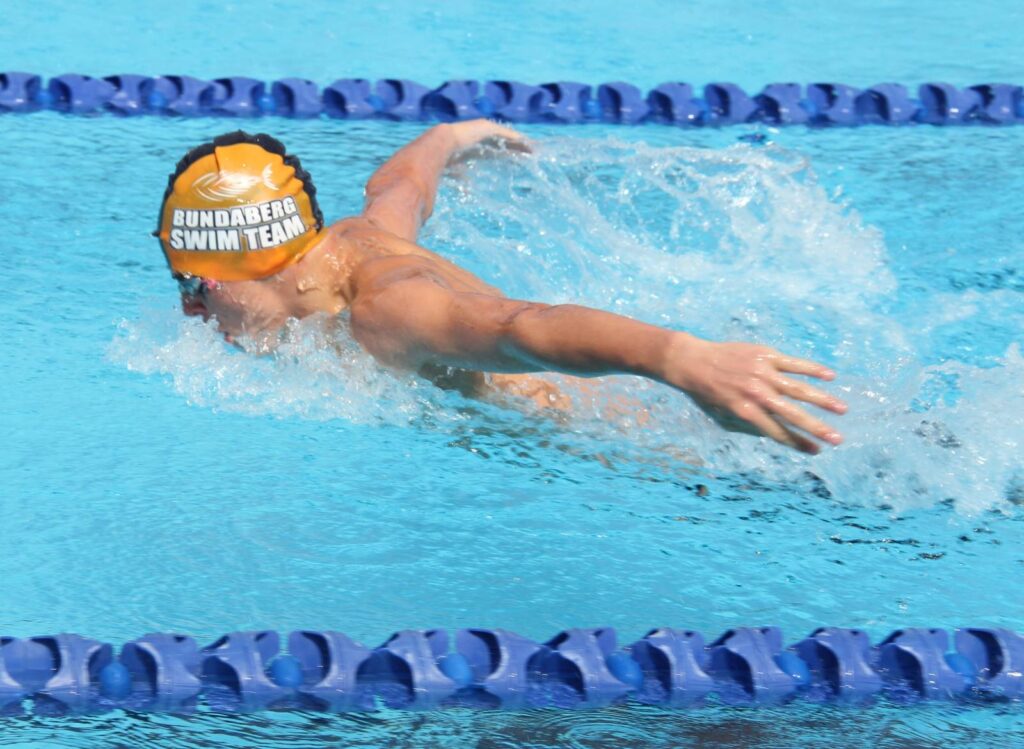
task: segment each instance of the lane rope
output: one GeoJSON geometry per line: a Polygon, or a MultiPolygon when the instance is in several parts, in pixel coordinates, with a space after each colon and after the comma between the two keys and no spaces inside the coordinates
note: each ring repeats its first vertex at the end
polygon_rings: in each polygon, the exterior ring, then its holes
{"type": "Polygon", "coordinates": [[[0,113],[51,110],[73,114],[93,114],[252,117],[272,115],[296,118],[384,119],[406,121],[452,121],[488,117],[516,123],[539,122],[640,124],[650,122],[681,126],[718,126],[756,122],[772,125],[851,126],[872,124],[905,125],[920,123],[938,125],[988,124],[1003,125],[1024,123],[1024,98],[1021,85],[993,83],[960,88],[941,82],[920,84],[914,97],[905,85],[883,82],[863,90],[838,83],[774,83],[751,95],[729,82],[707,83],[698,97],[690,83],[666,82],[646,92],[626,81],[594,85],[566,81],[534,85],[508,80],[450,80],[434,88],[403,79],[340,79],[321,89],[309,79],[285,78],[268,83],[244,76],[203,80],[187,76],[110,75],[102,78],[71,73],[47,79],[28,72],[0,72],[0,113]]]}
{"type": "Polygon", "coordinates": [[[297,631],[289,633],[284,651],[276,631],[231,632],[203,648],[190,636],[160,633],[145,635],[119,647],[73,634],[20,638],[0,637],[0,715],[49,715],[117,709],[188,712],[200,706],[212,712],[288,708],[334,711],[372,710],[379,707],[418,709],[454,706],[498,708],[597,706],[627,700],[673,707],[710,704],[775,705],[793,702],[865,704],[882,698],[895,705],[914,704],[924,700],[953,700],[968,704],[1024,699],[1024,637],[1005,628],[957,628],[952,643],[945,629],[898,629],[874,646],[863,630],[823,627],[787,647],[778,627],[738,627],[709,642],[697,631],[671,628],[654,629],[627,647],[619,647],[614,628],[569,628],[542,644],[502,629],[461,629],[451,638],[441,629],[398,631],[377,648],[368,648],[335,631],[297,631]]]}

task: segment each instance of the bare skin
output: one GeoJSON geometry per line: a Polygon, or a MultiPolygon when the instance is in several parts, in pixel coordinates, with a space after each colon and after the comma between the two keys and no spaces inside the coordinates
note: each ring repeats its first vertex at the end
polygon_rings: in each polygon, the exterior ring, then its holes
{"type": "Polygon", "coordinates": [[[725,428],[770,438],[806,453],[818,453],[821,444],[840,445],[841,434],[799,404],[805,403],[838,415],[848,410],[841,400],[793,375],[832,380],[836,374],[821,364],[790,356],[768,347],[745,343],[717,343],[592,308],[510,299],[474,275],[416,243],[420,229],[430,215],[444,167],[486,141],[503,140],[512,149],[529,150],[521,134],[486,119],[434,127],[395,153],[368,181],[363,214],[341,220],[324,231],[316,246],[299,262],[264,280],[212,283],[203,295],[182,298],[184,313],[215,318],[228,339],[273,333],[290,318],[349,310],[353,334],[360,345],[386,366],[416,371],[442,384],[470,391],[481,386],[485,371],[497,386],[555,408],[567,408],[570,402],[553,384],[528,373],[555,372],[582,377],[622,374],[642,375],[682,391],[725,428]]]}

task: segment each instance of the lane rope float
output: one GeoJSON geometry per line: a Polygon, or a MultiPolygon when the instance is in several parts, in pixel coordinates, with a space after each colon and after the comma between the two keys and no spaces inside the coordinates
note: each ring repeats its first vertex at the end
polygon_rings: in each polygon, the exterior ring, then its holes
{"type": "Polygon", "coordinates": [[[449,80],[434,88],[406,79],[339,79],[324,88],[307,79],[283,78],[270,83],[247,77],[229,77],[206,80],[176,74],[153,77],[126,74],[101,77],[69,73],[45,80],[33,73],[3,71],[0,75],[0,113],[51,110],[73,114],[93,114],[252,117],[270,115],[297,118],[383,119],[406,121],[451,121],[489,117],[516,123],[543,122],[640,124],[650,122],[681,126],[718,126],[756,122],[772,125],[851,126],[872,124],[1003,125],[1024,123],[1024,97],[1020,84],[992,83],[959,88],[941,81],[921,84],[914,95],[899,83],[882,83],[862,89],[838,83],[772,83],[754,95],[729,82],[709,82],[697,96],[691,83],[665,82],[646,92],[629,82],[610,82],[597,85],[567,81],[535,85],[509,80],[449,80]]]}
{"type": "Polygon", "coordinates": [[[461,629],[452,640],[443,629],[399,631],[373,649],[335,631],[291,631],[284,652],[275,631],[235,631],[202,648],[189,636],[161,633],[146,635],[115,648],[110,644],[72,634],[0,639],[0,715],[49,715],[110,710],[230,712],[288,708],[342,712],[374,709],[381,705],[398,709],[461,707],[498,708],[598,706],[628,700],[671,707],[706,705],[775,705],[793,702],[865,704],[882,698],[898,706],[928,700],[956,700],[966,705],[1024,699],[1024,636],[1003,628],[957,628],[952,643],[945,629],[901,628],[873,646],[863,630],[822,626],[788,647],[778,627],[738,627],[709,642],[696,630],[657,628],[626,647],[619,647],[614,628],[570,628],[541,643],[502,629],[461,629]]]}

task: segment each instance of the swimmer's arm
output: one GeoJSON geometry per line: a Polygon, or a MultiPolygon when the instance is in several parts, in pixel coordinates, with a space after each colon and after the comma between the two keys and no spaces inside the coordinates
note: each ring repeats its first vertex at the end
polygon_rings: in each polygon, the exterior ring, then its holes
{"type": "Polygon", "coordinates": [[[439,125],[432,128],[398,151],[372,176],[366,186],[363,216],[379,227],[410,241],[415,241],[420,229],[432,212],[439,181],[452,156],[486,140],[501,139],[525,148],[523,135],[489,120],[475,120],[465,122],[439,125]]]}
{"type": "Polygon", "coordinates": [[[353,330],[360,343],[383,363],[417,370],[427,365],[506,373],[552,371],[587,377],[618,373],[638,375],[663,382],[688,394],[703,410],[728,429],[766,436],[807,453],[817,453],[820,447],[812,438],[838,445],[843,438],[834,429],[793,402],[799,400],[840,415],[847,409],[840,399],[788,375],[799,374],[830,381],[836,375],[823,365],[789,356],[767,347],[741,343],[716,343],[607,312],[576,305],[548,305],[474,293],[455,292],[427,276],[411,276],[359,293],[351,306],[353,330]]]}

